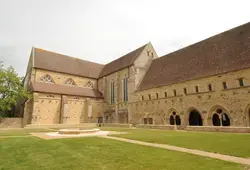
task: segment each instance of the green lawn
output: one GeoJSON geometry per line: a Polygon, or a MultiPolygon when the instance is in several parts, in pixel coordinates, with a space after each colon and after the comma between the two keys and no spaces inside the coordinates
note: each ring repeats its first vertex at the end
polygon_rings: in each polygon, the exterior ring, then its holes
{"type": "Polygon", "coordinates": [[[114,136],[131,139],[155,143],[167,144],[184,147],[193,149],[197,149],[207,151],[236,156],[243,157],[250,157],[250,134],[243,134],[221,133],[199,132],[172,131],[158,130],[136,129],[114,128],[101,128],[108,130],[127,131],[129,134],[114,135],[114,136]]]}
{"type": "Polygon", "coordinates": [[[19,128],[21,129],[7,130],[1,130],[0,128],[0,138],[4,136],[25,136],[30,134],[28,133],[35,132],[47,132],[52,131],[56,131],[58,130],[50,129],[23,129],[19,128]]]}
{"type": "Polygon", "coordinates": [[[29,136],[24,138],[22,137],[0,138],[0,170],[30,170],[39,169],[43,170],[50,169],[61,170],[77,169],[81,170],[86,169],[105,169],[110,170],[127,169],[131,170],[150,169],[160,170],[158,169],[178,170],[183,169],[188,170],[194,169],[198,170],[200,169],[207,170],[211,169],[228,170],[246,169],[247,167],[243,165],[207,158],[184,153],[166,150],[158,148],[149,147],[96,137],[68,139],[63,139],[45,140],[38,138],[29,136]]]}

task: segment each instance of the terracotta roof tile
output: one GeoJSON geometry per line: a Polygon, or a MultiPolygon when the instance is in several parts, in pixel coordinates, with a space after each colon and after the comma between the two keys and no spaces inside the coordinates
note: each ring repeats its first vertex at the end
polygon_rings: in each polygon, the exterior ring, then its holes
{"type": "Polygon", "coordinates": [[[32,82],[31,85],[32,90],[35,92],[40,92],[58,94],[71,95],[76,96],[80,96],[98,98],[103,98],[101,92],[96,89],[91,89],[79,87],[77,87],[66,85],[52,84],[48,83],[36,82],[32,82]]]}
{"type": "Polygon", "coordinates": [[[245,24],[212,37],[179,50],[154,60],[151,65],[140,85],[138,90],[143,90],[151,88],[173,84],[194,79],[215,75],[238,70],[248,68],[250,67],[250,22],[245,24]]]}
{"type": "Polygon", "coordinates": [[[146,44],[141,47],[115,60],[105,65],[102,71],[101,70],[100,78],[105,76],[122,69],[130,66],[133,65],[134,62],[146,46],[148,44],[146,44]]]}
{"type": "Polygon", "coordinates": [[[34,48],[34,53],[35,51],[34,58],[34,67],[37,68],[53,71],[65,73],[82,76],[85,77],[94,78],[98,78],[99,75],[104,66],[104,65],[79,59],[56,53],[45,50],[34,48]]]}

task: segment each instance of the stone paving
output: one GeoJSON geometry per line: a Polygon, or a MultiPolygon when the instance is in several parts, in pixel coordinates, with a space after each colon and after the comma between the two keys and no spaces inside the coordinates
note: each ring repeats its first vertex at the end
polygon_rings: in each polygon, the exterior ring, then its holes
{"type": "Polygon", "coordinates": [[[30,135],[44,139],[48,139],[46,140],[52,139],[69,138],[75,138],[88,137],[103,136],[115,134],[125,134],[128,132],[124,132],[108,131],[99,131],[100,133],[92,133],[84,134],[80,134],[72,135],[74,134],[68,135],[60,135],[56,133],[58,132],[44,132],[34,133],[30,133],[30,135]],[[104,132],[106,133],[101,133],[103,132],[104,132]]]}
{"type": "Polygon", "coordinates": [[[198,150],[185,148],[169,145],[165,144],[161,144],[146,142],[134,140],[122,138],[109,136],[99,136],[103,138],[116,140],[126,142],[142,145],[147,146],[155,147],[165,149],[182,152],[189,153],[195,155],[217,159],[237,163],[248,165],[250,165],[250,159],[238,157],[232,156],[209,152],[198,150]]]}

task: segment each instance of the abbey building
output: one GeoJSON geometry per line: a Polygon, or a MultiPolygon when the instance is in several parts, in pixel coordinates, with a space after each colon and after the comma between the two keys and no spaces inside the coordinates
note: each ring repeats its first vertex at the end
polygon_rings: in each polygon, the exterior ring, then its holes
{"type": "Polygon", "coordinates": [[[26,124],[78,124],[91,122],[96,123],[120,123],[166,125],[176,125],[182,128],[189,126],[226,126],[243,127],[250,126],[250,22],[184,48],[161,57],[158,56],[151,43],[145,45],[105,65],[91,62],[36,48],[32,48],[25,79],[25,87],[31,91],[33,97],[25,102],[23,120],[26,124]]]}

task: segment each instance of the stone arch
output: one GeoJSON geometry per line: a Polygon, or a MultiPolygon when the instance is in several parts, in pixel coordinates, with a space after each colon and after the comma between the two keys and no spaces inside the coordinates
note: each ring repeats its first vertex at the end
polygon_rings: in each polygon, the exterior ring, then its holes
{"type": "Polygon", "coordinates": [[[204,120],[200,110],[194,107],[190,107],[185,113],[185,119],[184,117],[185,123],[186,125],[193,126],[203,126],[203,120],[204,120]]]}
{"type": "Polygon", "coordinates": [[[230,115],[226,108],[220,105],[216,105],[214,106],[210,109],[210,110],[208,114],[208,124],[212,126],[230,126],[232,119],[230,116],[230,115]],[[219,121],[218,123],[218,119],[219,117],[219,121]]]}
{"type": "Polygon", "coordinates": [[[246,116],[246,126],[250,127],[250,103],[246,108],[246,112],[245,110],[246,116]]]}

